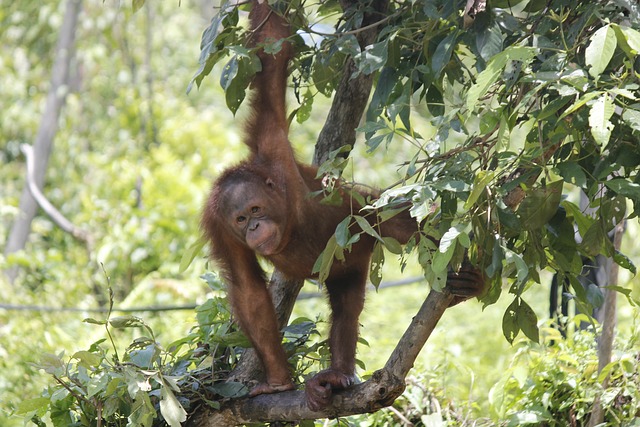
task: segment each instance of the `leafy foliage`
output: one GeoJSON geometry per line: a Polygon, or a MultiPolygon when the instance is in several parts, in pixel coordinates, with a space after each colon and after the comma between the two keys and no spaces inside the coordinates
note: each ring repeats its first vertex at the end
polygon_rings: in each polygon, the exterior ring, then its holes
{"type": "MultiPolygon", "coordinates": [[[[532,282],[539,282],[539,270],[549,269],[568,279],[576,296],[588,311],[602,301],[599,289],[587,294],[576,278],[582,270],[581,257],[608,256],[635,274],[635,266],[624,255],[617,253],[607,235],[625,217],[627,201],[633,204],[631,218],[640,211],[640,149],[637,143],[640,122],[638,56],[640,50],[637,11],[629,2],[600,3],[553,0],[541,5],[535,2],[471,4],[474,10],[460,16],[460,2],[443,0],[392,3],[380,26],[379,38],[370,46],[359,46],[354,35],[368,8],[367,2],[358,2],[338,16],[335,2],[325,2],[312,14],[314,3],[301,1],[273,2],[276,10],[287,10],[298,33],[292,37],[300,52],[293,68],[296,95],[304,92],[297,117],[304,121],[311,106],[309,97],[332,94],[340,76],[337,72],[348,56],[352,56],[360,73],[376,75],[376,86],[361,130],[371,151],[405,142],[415,148],[403,166],[404,180],[386,190],[372,208],[393,208],[399,199],[411,201],[411,213],[422,225],[422,233],[440,241],[436,246],[428,238],[406,245],[402,256],[416,250],[426,278],[435,289],[443,288],[449,266],[458,267],[465,255],[484,267],[493,284],[484,300],[487,305],[497,300],[502,291],[502,278],[509,277],[514,300],[503,321],[504,334],[510,342],[520,331],[537,341],[537,319],[522,297],[532,282]],[[320,33],[312,19],[336,20],[334,33],[320,33]],[[579,205],[571,195],[586,193],[589,208],[579,205]]],[[[203,36],[201,66],[193,81],[199,84],[215,63],[231,53],[229,67],[252,53],[240,49],[246,38],[234,6],[225,5],[203,36]]],[[[359,236],[349,234],[349,223],[365,224],[359,212],[339,226],[316,266],[321,278],[359,236]]],[[[256,69],[250,66],[227,77],[223,82],[229,100],[230,79],[243,89],[256,69]]],[[[398,242],[385,241],[366,223],[361,232],[374,236],[395,254],[398,242]]],[[[377,284],[384,253],[375,252],[371,278],[377,284]]],[[[243,98],[242,91],[234,86],[230,107],[234,112],[243,98]]]]}
{"type": "MultiPolygon", "coordinates": [[[[55,384],[48,387],[41,397],[23,400],[14,412],[37,425],[43,424],[43,417],[47,414],[54,426],[85,425],[135,426],[148,427],[165,423],[171,426],[178,427],[187,419],[187,415],[203,404],[216,408],[223,399],[245,396],[249,390],[242,383],[226,381],[226,376],[235,366],[243,350],[251,344],[232,321],[229,304],[224,297],[213,297],[195,309],[197,324],[188,335],[164,347],[157,339],[152,328],[137,316],[111,316],[110,311],[105,320],[85,319],[86,323],[104,327],[106,337],[95,342],[86,350],[76,351],[69,359],[62,354],[43,354],[37,367],[53,377],[55,384]],[[140,331],[139,335],[121,352],[114,338],[115,331],[134,328],[140,331]]],[[[284,331],[284,347],[297,374],[304,377],[318,359],[328,363],[329,353],[326,342],[309,343],[310,336],[317,334],[314,322],[307,319],[296,319],[284,331]]],[[[209,273],[202,277],[215,292],[221,295],[223,288],[217,277],[209,273]]]]}
{"type": "MultiPolygon", "coordinates": [[[[560,426],[571,425],[585,425],[591,415],[593,398],[601,393],[605,414],[605,425],[628,426],[637,425],[637,414],[640,409],[639,402],[640,385],[637,359],[638,355],[633,346],[638,337],[634,336],[629,343],[619,345],[619,352],[615,360],[598,373],[597,345],[592,331],[581,330],[575,333],[570,340],[560,341],[551,348],[530,343],[522,343],[511,367],[490,391],[489,398],[492,409],[499,418],[508,420],[507,426],[536,425],[560,426]],[[601,383],[608,374],[612,380],[606,390],[602,390],[601,383]]],[[[578,324],[586,318],[582,315],[574,319],[578,324]]]]}

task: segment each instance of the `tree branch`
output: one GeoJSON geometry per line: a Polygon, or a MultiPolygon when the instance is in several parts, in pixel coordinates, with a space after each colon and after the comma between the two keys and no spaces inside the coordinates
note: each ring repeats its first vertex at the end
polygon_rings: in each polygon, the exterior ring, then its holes
{"type": "Polygon", "coordinates": [[[27,168],[26,179],[27,187],[36,202],[58,227],[78,240],[90,247],[91,245],[91,237],[89,233],[70,222],[46,197],[41,191],[36,183],[35,170],[35,162],[33,148],[26,144],[22,144],[21,149],[26,158],[26,170],[27,168]]]}
{"type": "Polygon", "coordinates": [[[233,399],[223,403],[218,411],[204,406],[189,422],[189,426],[216,427],[222,425],[236,425],[255,422],[296,421],[310,419],[333,418],[357,414],[370,413],[391,405],[405,389],[405,379],[421,350],[441,317],[453,298],[448,292],[431,291],[399,342],[383,369],[376,371],[369,380],[342,391],[335,392],[330,406],[320,411],[312,411],[308,408],[303,391],[295,391],[259,396],[249,399],[233,399]]]}

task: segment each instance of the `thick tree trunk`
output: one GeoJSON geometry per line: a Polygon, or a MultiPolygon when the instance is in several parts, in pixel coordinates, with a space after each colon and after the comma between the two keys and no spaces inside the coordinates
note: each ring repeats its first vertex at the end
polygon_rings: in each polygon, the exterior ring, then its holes
{"type": "MultiPolygon", "coordinates": [[[[52,71],[51,82],[43,114],[33,148],[35,160],[35,183],[38,188],[42,188],[44,183],[46,170],[52,149],[55,135],[57,133],[60,114],[65,102],[68,91],[71,60],[74,54],[76,29],[81,6],[81,0],[68,0],[56,48],[55,59],[52,71]]],[[[35,216],[38,205],[26,183],[19,204],[20,213],[13,224],[9,234],[5,248],[5,256],[24,249],[30,231],[31,223],[35,216]]],[[[8,270],[6,274],[12,283],[17,276],[19,270],[15,267],[8,270]]]]}

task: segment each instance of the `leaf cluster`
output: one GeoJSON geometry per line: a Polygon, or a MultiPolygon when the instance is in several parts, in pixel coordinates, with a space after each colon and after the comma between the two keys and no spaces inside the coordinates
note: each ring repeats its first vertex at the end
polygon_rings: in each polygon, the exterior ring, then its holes
{"type": "MultiPolygon", "coordinates": [[[[158,425],[180,426],[201,405],[217,408],[222,400],[246,396],[249,390],[244,384],[227,380],[229,374],[236,366],[242,352],[252,345],[232,320],[230,308],[226,298],[215,296],[196,308],[197,324],[188,335],[164,346],[157,339],[152,328],[137,316],[111,316],[110,312],[104,320],[89,318],[84,322],[104,328],[106,337],[95,342],[86,350],[76,351],[69,359],[63,354],[43,354],[36,366],[52,377],[55,383],[47,388],[40,397],[25,400],[18,405],[15,414],[21,416],[37,425],[44,425],[47,418],[56,426],[91,425],[132,426],[148,427],[158,425]],[[138,336],[121,352],[115,335],[126,328],[139,330],[138,336]]],[[[329,364],[330,352],[326,341],[310,342],[311,337],[318,334],[315,321],[301,318],[295,320],[284,329],[284,347],[301,383],[311,370],[317,370],[317,364],[329,364]]],[[[217,276],[209,273],[202,277],[215,293],[220,293],[223,287],[217,276]]],[[[113,306],[113,292],[109,303],[113,306]]]]}

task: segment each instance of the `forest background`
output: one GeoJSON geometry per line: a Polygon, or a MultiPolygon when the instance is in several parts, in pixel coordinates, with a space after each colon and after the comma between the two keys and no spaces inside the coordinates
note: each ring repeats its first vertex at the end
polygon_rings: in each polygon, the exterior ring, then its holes
{"type": "MultiPolygon", "coordinates": [[[[193,306],[221,293],[211,289],[201,276],[208,270],[204,256],[196,258],[185,272],[180,267],[184,254],[199,238],[198,219],[212,177],[247,154],[239,139],[239,121],[229,110],[217,78],[222,73],[219,65],[199,88],[185,92],[199,66],[200,38],[215,12],[209,1],[148,2],[134,14],[130,2],[83,2],[69,89],[46,174],[45,196],[63,215],[92,236],[92,249],[59,228],[41,210],[34,220],[26,249],[0,258],[0,271],[20,267],[16,280],[0,277],[0,425],[23,425],[23,417],[33,409],[23,404],[41,396],[53,380],[40,366],[50,353],[65,359],[105,337],[105,329],[81,321],[88,317],[103,318],[111,287],[116,308],[186,306],[178,311],[135,311],[154,331],[156,340],[167,345],[187,335],[197,322],[193,306]]],[[[535,394],[545,387],[556,387],[576,401],[596,391],[580,384],[596,359],[591,335],[576,334],[563,344],[548,320],[550,273],[542,273],[542,285],[528,290],[527,301],[537,314],[542,340],[536,345],[521,334],[510,345],[501,332],[503,315],[511,301],[504,298],[485,308],[475,300],[448,310],[430,340],[412,374],[412,386],[400,400],[399,408],[382,414],[379,420],[400,423],[409,418],[426,423],[448,420],[451,424],[539,421],[545,416],[535,394]],[[538,383],[535,378],[561,359],[568,368],[538,383]]],[[[20,144],[33,144],[41,120],[66,2],[0,1],[0,76],[0,242],[6,242],[12,223],[19,214],[18,205],[25,183],[25,158],[20,144]]],[[[381,366],[429,291],[423,280],[409,285],[370,292],[365,313],[361,320],[364,343],[359,346],[359,359],[364,363],[363,376],[381,366]]],[[[396,143],[370,153],[361,142],[352,154],[351,172],[356,180],[383,187],[399,180],[398,165],[407,160],[406,147],[396,143]]],[[[640,284],[627,270],[621,270],[619,285],[631,291],[629,299],[619,299],[617,359],[622,364],[636,360],[640,327],[633,301],[638,299],[640,284]]],[[[330,101],[318,95],[310,120],[293,126],[291,138],[301,159],[309,160],[330,101]]],[[[327,320],[327,309],[321,297],[300,301],[293,316],[327,320]]],[[[420,277],[420,267],[410,263],[401,276],[398,263],[388,262],[384,268],[384,282],[420,277]]],[[[639,233],[636,219],[628,222],[621,251],[637,261],[640,251],[632,237],[639,233]]],[[[639,396],[632,367],[613,396],[639,396]]],[[[141,334],[137,329],[115,330],[115,341],[123,346],[141,334]]],[[[303,293],[317,292],[315,285],[305,285],[303,293]]],[[[416,124],[428,134],[430,122],[416,124]]],[[[578,403],[575,410],[587,410],[578,403]]]]}

